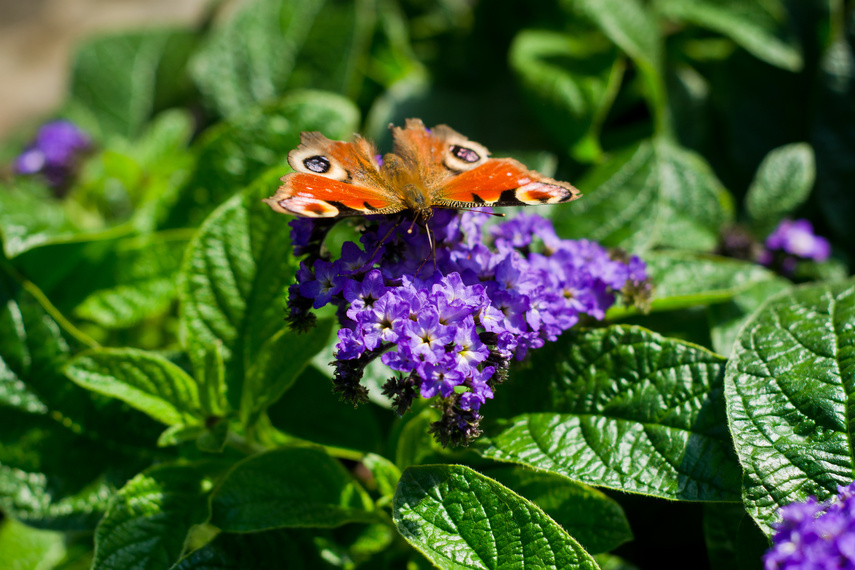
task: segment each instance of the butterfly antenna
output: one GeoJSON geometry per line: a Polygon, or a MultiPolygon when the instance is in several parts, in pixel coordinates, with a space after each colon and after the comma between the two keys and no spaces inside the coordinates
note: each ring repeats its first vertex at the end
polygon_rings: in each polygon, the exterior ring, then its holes
{"type": "Polygon", "coordinates": [[[426,223],[425,227],[430,247],[430,255],[423,260],[416,271],[414,275],[418,275],[422,268],[425,264],[427,260],[431,257],[433,258],[434,266],[435,271],[437,269],[437,265],[435,245],[430,227],[426,223]]]}

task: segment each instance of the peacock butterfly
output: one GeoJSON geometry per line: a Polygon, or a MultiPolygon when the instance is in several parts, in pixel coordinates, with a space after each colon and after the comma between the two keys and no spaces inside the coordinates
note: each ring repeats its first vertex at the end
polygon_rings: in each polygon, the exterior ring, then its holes
{"type": "Polygon", "coordinates": [[[294,172],[281,177],[283,183],[272,197],[264,200],[274,211],[310,218],[330,218],[361,215],[388,214],[411,211],[415,222],[425,223],[433,216],[433,208],[469,209],[484,206],[514,206],[564,203],[579,198],[581,193],[570,184],[547,178],[511,158],[492,159],[484,146],[468,139],[444,124],[428,130],[420,119],[407,119],[404,128],[391,126],[395,149],[380,160],[372,143],[358,135],[353,142],[332,141],[318,132],[301,133],[301,144],[288,154],[288,161],[294,172]]]}

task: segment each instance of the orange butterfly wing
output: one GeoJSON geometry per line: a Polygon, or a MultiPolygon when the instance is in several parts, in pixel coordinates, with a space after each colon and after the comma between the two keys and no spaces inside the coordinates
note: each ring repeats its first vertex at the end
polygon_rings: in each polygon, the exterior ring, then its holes
{"type": "Polygon", "coordinates": [[[448,208],[469,207],[474,205],[493,206],[513,206],[564,203],[580,197],[581,193],[572,185],[544,177],[535,171],[531,171],[515,159],[491,159],[473,169],[460,173],[449,180],[442,186],[431,193],[432,201],[435,205],[448,208]]]}
{"type": "Polygon", "coordinates": [[[331,141],[316,131],[301,134],[301,144],[288,155],[288,161],[295,172],[282,177],[283,185],[278,188],[274,196],[264,200],[274,211],[306,217],[325,218],[356,215],[387,214],[403,211],[406,207],[388,185],[380,172],[374,156],[374,148],[368,141],[358,136],[354,142],[331,141]]]}

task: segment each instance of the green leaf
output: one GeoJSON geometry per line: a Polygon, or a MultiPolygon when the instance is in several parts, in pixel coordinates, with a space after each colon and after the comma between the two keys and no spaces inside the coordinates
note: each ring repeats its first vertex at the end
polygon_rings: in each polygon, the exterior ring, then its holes
{"type": "MultiPolygon", "coordinates": [[[[775,275],[770,271],[754,263],[712,255],[678,250],[647,251],[642,257],[646,264],[650,280],[654,287],[651,307],[653,311],[675,310],[700,305],[710,305],[728,301],[757,284],[775,279],[775,275]]],[[[614,307],[608,313],[610,319],[634,312],[633,308],[614,307]]]]}
{"type": "Polygon", "coordinates": [[[438,567],[449,569],[474,569],[523,567],[575,569],[597,569],[596,563],[570,535],[536,506],[505,487],[465,466],[451,465],[408,467],[403,474],[395,494],[393,514],[398,530],[405,539],[438,567]]]}
{"type": "Polygon", "coordinates": [[[216,343],[221,343],[229,401],[232,409],[240,409],[245,380],[249,371],[275,336],[280,334],[283,324],[284,291],[292,280],[291,250],[287,220],[271,211],[261,200],[271,192],[266,184],[259,184],[227,201],[205,222],[189,245],[178,283],[181,306],[181,329],[183,340],[196,370],[205,370],[206,355],[216,343]]]}
{"type": "Polygon", "coordinates": [[[188,533],[193,525],[203,523],[207,514],[207,486],[204,469],[188,465],[166,465],[152,468],[134,477],[116,494],[95,533],[95,557],[92,568],[98,570],[137,568],[145,569],[168,568],[179,560],[188,533]]]}
{"type": "Polygon", "coordinates": [[[727,36],[739,45],[763,61],[790,71],[800,71],[803,66],[803,59],[798,45],[791,39],[786,38],[786,7],[778,0],[655,0],[654,5],[657,12],[670,19],[691,22],[727,36]]]}
{"type": "Polygon", "coordinates": [[[758,170],[745,198],[745,206],[755,228],[757,235],[767,235],[781,219],[789,215],[805,202],[809,196],[815,180],[815,162],[812,148],[806,143],[796,143],[777,148],[765,157],[758,170]]]}
{"type": "Polygon", "coordinates": [[[379,491],[383,497],[391,498],[401,476],[401,471],[393,462],[380,455],[370,453],[363,458],[362,463],[368,468],[372,475],[379,491]]]}
{"type": "Polygon", "coordinates": [[[791,282],[783,278],[776,277],[768,280],[756,282],[741,292],[737,294],[728,302],[712,305],[708,309],[710,321],[710,330],[713,346],[717,353],[730,357],[739,331],[751,315],[770,297],[792,286],[791,282]]]}
{"type": "Polygon", "coordinates": [[[2,251],[8,259],[53,237],[64,234],[74,233],[76,229],[69,220],[61,204],[52,194],[48,188],[30,180],[18,178],[14,187],[0,183],[0,236],[2,243],[2,251]]]}
{"type": "Polygon", "coordinates": [[[724,570],[738,568],[737,543],[743,518],[751,522],[741,503],[706,503],[703,509],[703,526],[705,542],[711,567],[715,570],[724,570]]]}
{"type": "Polygon", "coordinates": [[[521,463],[587,484],[678,500],[711,501],[738,500],[740,473],[726,429],[722,387],[725,360],[699,346],[663,337],[639,327],[616,326],[564,335],[556,342],[535,352],[530,369],[518,370],[503,397],[513,399],[524,412],[489,427],[476,445],[481,454],[493,459],[521,463]]]}
{"type": "Polygon", "coordinates": [[[283,561],[287,561],[287,570],[313,570],[328,567],[315,550],[312,536],[302,532],[288,529],[242,534],[221,533],[212,542],[189,554],[170,570],[244,570],[282,567],[283,561]]]}
{"type": "Polygon", "coordinates": [[[89,40],[80,47],[74,59],[71,81],[71,105],[78,105],[88,110],[104,138],[116,134],[130,139],[136,136],[155,109],[158,84],[158,72],[164,59],[169,57],[178,42],[185,42],[193,36],[189,32],[170,30],[151,30],[97,37],[89,40]]]}
{"type": "Polygon", "coordinates": [[[197,385],[193,379],[179,367],[157,354],[135,349],[99,349],[83,353],[72,360],[65,369],[67,376],[73,381],[84,388],[119,399],[165,424],[172,425],[198,422],[203,417],[199,400],[197,385]]]}
{"type": "Polygon", "coordinates": [[[487,471],[488,475],[534,503],[570,534],[592,555],[610,551],[633,538],[629,523],[622,509],[618,503],[601,492],[558,475],[534,471],[518,467],[506,467],[487,471]]]}
{"type": "Polygon", "coordinates": [[[733,357],[728,363],[725,382],[728,417],[738,456],[744,469],[743,498],[747,511],[768,535],[780,506],[815,495],[820,502],[835,494],[837,486],[852,482],[853,454],[849,439],[851,414],[848,404],[852,388],[849,381],[855,371],[855,281],[812,285],[781,293],[772,298],[747,322],[738,335],[733,357]]]}
{"type": "Polygon", "coordinates": [[[257,103],[273,99],[289,89],[311,87],[335,91],[354,98],[358,93],[361,82],[360,66],[367,54],[374,26],[375,1],[344,2],[317,0],[290,2],[282,0],[255,0],[212,34],[193,59],[191,66],[193,76],[201,90],[223,116],[234,116],[257,103]]]}
{"type": "Polygon", "coordinates": [[[598,36],[583,37],[546,31],[523,30],[514,39],[509,56],[511,67],[521,83],[532,109],[539,117],[545,129],[578,160],[594,161],[599,159],[601,152],[598,139],[599,130],[619,87],[624,65],[615,48],[606,42],[597,42],[598,36]]]}
{"type": "Polygon", "coordinates": [[[583,192],[583,199],[552,214],[556,228],[561,236],[595,240],[607,246],[618,247],[637,252],[659,246],[704,250],[711,250],[717,244],[720,227],[733,219],[732,198],[715,176],[708,164],[697,154],[663,140],[644,142],[616,154],[609,160],[591,171],[578,185],[583,192]]]}
{"type": "Polygon", "coordinates": [[[257,356],[248,369],[241,401],[241,414],[243,425],[252,426],[270,405],[278,401],[284,392],[289,389],[312,358],[328,344],[332,330],[332,319],[324,319],[319,321],[317,326],[307,333],[301,333],[284,328],[269,339],[258,351],[257,356]]]}
{"type": "Polygon", "coordinates": [[[0,524],[0,568],[6,568],[12,570],[46,570],[54,568],[66,555],[65,536],[60,532],[40,530],[25,525],[12,519],[5,518],[0,524]]]}
{"type": "Polygon", "coordinates": [[[666,115],[666,106],[664,82],[661,76],[663,43],[659,25],[654,16],[639,0],[563,0],[571,7],[584,13],[602,32],[634,61],[644,79],[647,91],[646,95],[653,114],[657,121],[657,131],[662,132],[665,127],[666,115]]]}
{"type": "Polygon", "coordinates": [[[120,228],[98,234],[55,239],[26,251],[14,259],[15,266],[45,292],[60,311],[70,313],[79,318],[91,320],[105,327],[128,327],[154,315],[165,312],[176,298],[176,277],[189,236],[185,231],[161,232],[144,236],[130,236],[127,229],[120,228]]]}
{"type": "Polygon", "coordinates": [[[376,518],[370,498],[339,462],[319,448],[282,448],[247,458],[234,466],[215,489],[211,502],[211,523],[226,532],[253,532],[288,527],[314,527],[329,528],[352,522],[374,522],[376,518]]]}
{"type": "MultiPolygon", "coordinates": [[[[299,91],[290,93],[279,100],[263,107],[252,107],[229,121],[209,129],[194,147],[197,157],[195,169],[184,184],[171,193],[164,194],[153,207],[160,227],[173,228],[197,226],[214,208],[254,181],[271,168],[277,167],[279,177],[288,172],[287,153],[299,144],[301,131],[318,131],[333,139],[349,139],[359,126],[360,114],[355,104],[348,99],[332,93],[317,91],[299,91]]],[[[269,192],[273,192],[280,183],[271,176],[269,192]]]]}

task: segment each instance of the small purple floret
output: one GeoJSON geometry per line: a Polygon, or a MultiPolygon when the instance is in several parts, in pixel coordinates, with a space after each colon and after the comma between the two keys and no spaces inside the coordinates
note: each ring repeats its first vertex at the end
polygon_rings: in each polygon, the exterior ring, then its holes
{"type": "Polygon", "coordinates": [[[802,219],[794,220],[784,219],[772,233],[767,238],[765,244],[766,250],[762,255],[761,262],[767,264],[772,260],[775,251],[779,251],[803,259],[808,259],[820,262],[829,258],[831,251],[829,242],[824,238],[815,234],[812,225],[808,220],[802,219]]]}

